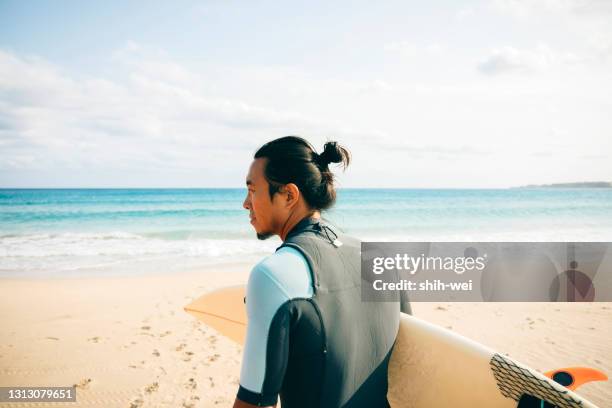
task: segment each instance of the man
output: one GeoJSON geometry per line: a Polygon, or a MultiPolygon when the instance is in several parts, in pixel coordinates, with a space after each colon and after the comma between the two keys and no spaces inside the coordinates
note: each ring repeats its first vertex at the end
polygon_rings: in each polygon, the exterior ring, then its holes
{"type": "Polygon", "coordinates": [[[320,407],[366,407],[370,408],[387,407],[387,367],[399,325],[400,306],[396,303],[361,302],[360,241],[343,234],[322,220],[320,212],[332,206],[336,197],[329,163],[342,163],[345,169],[350,160],[349,152],[334,142],[327,142],[322,153],[318,155],[307,141],[299,137],[289,136],[267,143],[256,152],[247,176],[248,194],[242,206],[249,211],[252,224],[260,240],[277,235],[284,241],[276,252],[256,265],[250,274],[246,298],[248,325],[238,392],[234,407],[276,406],[279,394],[283,408],[320,407]]]}

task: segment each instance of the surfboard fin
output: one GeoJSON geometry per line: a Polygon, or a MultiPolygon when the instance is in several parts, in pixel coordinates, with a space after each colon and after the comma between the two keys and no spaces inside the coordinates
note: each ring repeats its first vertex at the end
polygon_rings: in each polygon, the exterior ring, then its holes
{"type": "Polygon", "coordinates": [[[573,391],[583,384],[594,381],[608,381],[608,376],[604,373],[596,369],[585,367],[569,367],[550,371],[544,373],[544,375],[550,378],[560,384],[573,391]]]}

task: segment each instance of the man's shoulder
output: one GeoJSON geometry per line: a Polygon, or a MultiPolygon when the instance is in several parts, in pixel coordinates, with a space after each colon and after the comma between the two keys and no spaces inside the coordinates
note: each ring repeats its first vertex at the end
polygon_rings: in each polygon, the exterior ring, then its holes
{"type": "Polygon", "coordinates": [[[289,247],[282,247],[273,254],[269,255],[254,266],[249,277],[249,286],[256,286],[261,290],[267,287],[266,291],[273,290],[277,290],[283,293],[287,298],[304,297],[308,297],[312,295],[312,282],[310,268],[304,256],[296,249],[289,247]]]}

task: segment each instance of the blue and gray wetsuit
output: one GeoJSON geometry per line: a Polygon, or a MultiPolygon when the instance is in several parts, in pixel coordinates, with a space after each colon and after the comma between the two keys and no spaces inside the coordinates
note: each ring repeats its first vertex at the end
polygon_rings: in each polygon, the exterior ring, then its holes
{"type": "Polygon", "coordinates": [[[279,394],[283,408],[320,407],[372,408],[387,407],[387,367],[399,325],[400,303],[361,302],[360,242],[339,232],[319,219],[305,218],[290,232],[282,246],[273,254],[256,265],[251,273],[247,287],[246,304],[249,321],[240,378],[239,399],[250,404],[262,406],[275,405],[279,394]]]}

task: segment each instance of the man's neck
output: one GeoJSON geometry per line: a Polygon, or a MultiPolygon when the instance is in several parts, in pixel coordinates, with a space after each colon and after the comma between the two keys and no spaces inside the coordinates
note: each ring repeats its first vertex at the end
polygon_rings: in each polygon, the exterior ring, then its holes
{"type": "Polygon", "coordinates": [[[316,219],[320,218],[320,211],[311,211],[305,210],[303,211],[297,211],[291,214],[281,229],[279,235],[282,241],[284,241],[291,230],[302,220],[307,217],[316,219]]]}

